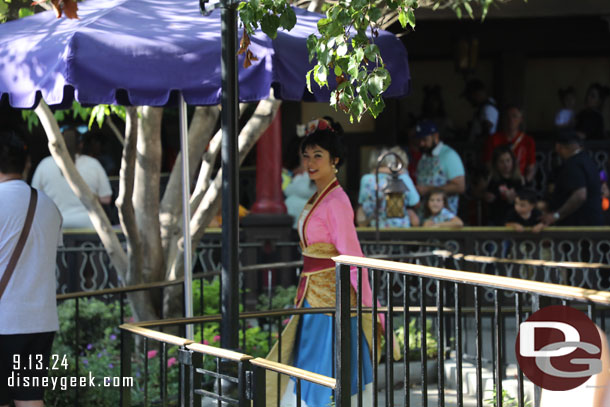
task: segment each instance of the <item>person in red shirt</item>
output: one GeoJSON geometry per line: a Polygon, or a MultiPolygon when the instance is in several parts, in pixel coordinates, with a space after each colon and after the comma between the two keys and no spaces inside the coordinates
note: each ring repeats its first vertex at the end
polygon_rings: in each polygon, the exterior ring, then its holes
{"type": "Polygon", "coordinates": [[[484,161],[491,164],[492,153],[498,147],[504,145],[509,145],[517,159],[521,173],[527,183],[530,183],[534,177],[536,168],[535,163],[535,151],[536,153],[535,141],[521,130],[521,126],[523,121],[523,115],[521,109],[516,106],[510,106],[505,110],[503,131],[496,132],[496,133],[487,138],[484,150],[484,161]]]}

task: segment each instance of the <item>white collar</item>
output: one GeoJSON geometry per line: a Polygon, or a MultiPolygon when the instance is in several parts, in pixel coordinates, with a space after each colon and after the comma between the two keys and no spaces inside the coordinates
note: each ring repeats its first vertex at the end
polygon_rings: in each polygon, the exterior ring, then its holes
{"type": "Polygon", "coordinates": [[[443,146],[444,145],[442,141],[439,141],[439,142],[432,151],[431,154],[433,156],[437,156],[439,155],[441,150],[443,146]]]}

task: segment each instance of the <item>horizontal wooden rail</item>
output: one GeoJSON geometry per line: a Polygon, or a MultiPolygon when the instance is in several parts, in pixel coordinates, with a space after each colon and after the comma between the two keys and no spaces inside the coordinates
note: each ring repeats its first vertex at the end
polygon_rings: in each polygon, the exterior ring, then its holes
{"type": "MultiPolygon", "coordinates": [[[[610,226],[550,226],[537,235],[549,234],[553,232],[575,232],[579,233],[594,232],[606,232],[610,233],[610,226]]],[[[512,232],[515,234],[523,235],[523,232],[518,232],[511,228],[500,226],[465,226],[459,229],[451,229],[452,231],[459,232],[466,234],[470,234],[473,232],[512,232]]],[[[425,228],[420,227],[416,228],[388,228],[380,230],[381,236],[386,235],[396,231],[400,232],[405,231],[415,234],[420,234],[424,236],[428,234],[432,231],[439,231],[439,228],[425,228]]],[[[94,238],[98,239],[97,232],[93,229],[67,229],[62,232],[65,236],[77,235],[88,235],[94,238]]],[[[375,228],[369,226],[365,227],[356,227],[357,231],[367,232],[375,232],[375,228]]],[[[220,234],[222,228],[208,228],[207,234],[220,234]]],[[[122,236],[122,230],[116,228],[115,233],[122,236]]]]}
{"type": "Polygon", "coordinates": [[[510,259],[487,256],[473,255],[467,255],[460,253],[453,253],[447,250],[434,250],[433,254],[440,257],[446,258],[450,258],[472,262],[489,264],[496,263],[514,264],[534,266],[538,267],[542,266],[546,267],[563,268],[597,269],[610,269],[610,265],[603,263],[570,262],[569,261],[561,262],[532,259],[510,259]]]}
{"type": "MultiPolygon", "coordinates": [[[[290,315],[315,314],[327,314],[336,312],[334,307],[320,307],[318,308],[292,308],[272,310],[242,312],[238,315],[240,319],[244,319],[268,317],[272,318],[290,315]]],[[[135,322],[131,324],[134,325],[144,327],[157,327],[177,325],[217,322],[221,322],[221,314],[214,314],[188,318],[184,317],[180,318],[135,322]]]]}
{"type": "MultiPolygon", "coordinates": [[[[312,307],[308,308],[289,308],[249,312],[241,312],[238,319],[274,318],[293,315],[316,314],[334,314],[336,310],[334,307],[312,307]]],[[[212,314],[214,315],[197,316],[189,318],[178,318],[137,322],[131,323],[127,325],[145,328],[152,327],[156,327],[179,326],[187,324],[196,324],[216,322],[221,322],[221,314],[212,314]]],[[[501,313],[514,314],[514,307],[508,307],[502,306],[501,313]]],[[[481,306],[481,313],[494,313],[495,309],[492,307],[481,306]]],[[[408,313],[420,313],[420,307],[418,306],[408,306],[408,313]]],[[[475,308],[464,306],[461,309],[463,313],[473,313],[475,308]]],[[[404,307],[400,306],[392,306],[393,312],[398,313],[404,312],[404,307]]],[[[448,306],[444,306],[442,311],[447,313],[454,312],[455,308],[448,306]]],[[[382,314],[388,311],[388,307],[382,306],[377,308],[377,312],[382,314]]],[[[362,307],[361,309],[364,314],[372,313],[372,307],[362,307]]],[[[438,311],[436,306],[427,306],[426,310],[433,313],[438,311]]],[[[576,303],[571,307],[579,309],[586,310],[585,306],[579,307],[576,303]]],[[[357,311],[356,307],[352,307],[351,312],[353,313],[357,311]]],[[[605,306],[600,309],[606,309],[605,306]]],[[[523,308],[527,308],[526,304],[523,308]]]]}
{"type": "Polygon", "coordinates": [[[261,358],[256,358],[249,361],[251,364],[273,371],[300,379],[327,387],[333,389],[336,387],[336,379],[322,375],[304,370],[280,363],[261,358]]]}
{"type": "Polygon", "coordinates": [[[561,285],[533,281],[508,277],[453,270],[403,263],[359,257],[342,255],[333,258],[335,263],[384,270],[393,271],[403,274],[468,284],[489,288],[495,288],[555,297],[571,300],[588,301],[606,305],[610,304],[610,292],[606,292],[561,285]]]}
{"type": "Polygon", "coordinates": [[[415,241],[411,240],[406,241],[398,240],[384,240],[380,241],[372,240],[360,240],[360,245],[370,245],[377,244],[393,246],[411,246],[434,247],[442,247],[444,243],[438,242],[415,241]]]}
{"type": "Polygon", "coordinates": [[[121,324],[119,328],[147,338],[177,346],[185,346],[194,342],[187,339],[153,330],[145,328],[132,324],[121,324]]]}
{"type": "Polygon", "coordinates": [[[177,346],[182,346],[197,352],[212,356],[235,361],[242,361],[252,359],[253,357],[249,355],[220,348],[196,343],[191,340],[145,328],[134,324],[122,324],[118,328],[131,332],[140,336],[155,340],[161,342],[177,346]]]}
{"type": "MultiPolygon", "coordinates": [[[[389,235],[395,232],[407,232],[411,235],[421,235],[428,239],[431,232],[436,235],[450,231],[469,236],[474,233],[491,232],[507,232],[516,235],[522,236],[526,235],[533,236],[543,236],[555,233],[571,232],[580,234],[593,233],[610,233],[610,226],[551,226],[536,234],[533,233],[529,234],[517,231],[511,228],[502,226],[465,226],[460,228],[452,228],[448,227],[444,228],[433,227],[387,228],[380,230],[381,237],[389,235]]],[[[375,227],[367,226],[365,227],[356,227],[357,232],[376,232],[375,227]]]]}
{"type": "Polygon", "coordinates": [[[192,343],[187,345],[187,349],[193,350],[193,351],[207,355],[238,362],[252,359],[253,357],[249,355],[225,349],[217,347],[196,343],[192,343]]]}

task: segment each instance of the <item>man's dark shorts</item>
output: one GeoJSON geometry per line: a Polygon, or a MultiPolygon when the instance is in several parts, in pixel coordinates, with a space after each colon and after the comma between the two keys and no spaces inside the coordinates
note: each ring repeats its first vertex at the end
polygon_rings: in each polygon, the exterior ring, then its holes
{"type": "Polygon", "coordinates": [[[12,400],[42,400],[44,395],[44,387],[30,387],[23,386],[23,377],[29,377],[32,384],[32,378],[38,377],[38,383],[42,377],[48,376],[49,359],[55,332],[47,332],[43,333],[6,335],[0,335],[0,405],[7,405],[12,400]],[[22,380],[22,386],[17,386],[16,380],[17,376],[22,380]],[[9,379],[12,375],[14,379],[13,386],[9,387],[9,379]],[[20,364],[19,370],[13,371],[16,361],[20,364]],[[32,370],[28,369],[31,361],[32,370]]]}

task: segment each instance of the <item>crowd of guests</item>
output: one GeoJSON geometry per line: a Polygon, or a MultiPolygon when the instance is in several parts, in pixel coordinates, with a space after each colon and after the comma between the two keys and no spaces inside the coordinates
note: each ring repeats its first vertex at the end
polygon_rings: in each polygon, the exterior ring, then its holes
{"type": "MultiPolygon", "coordinates": [[[[468,82],[463,95],[474,107],[474,115],[469,124],[466,138],[479,152],[477,171],[467,175],[461,155],[449,145],[456,139],[444,109],[439,87],[426,87],[422,108],[422,113],[410,132],[409,145],[378,149],[370,156],[369,171],[360,180],[356,218],[357,225],[383,228],[432,227],[459,227],[467,223],[471,225],[506,226],[520,231],[525,229],[537,232],[550,225],[577,226],[599,226],[607,224],[609,197],[606,171],[601,169],[584,146],[586,140],[599,139],[605,137],[602,109],[605,99],[610,91],[596,82],[587,89],[583,110],[576,112],[574,88],[560,89],[559,94],[562,105],[555,118],[554,150],[560,161],[551,172],[547,173],[546,188],[535,188],[537,169],[535,139],[524,132],[524,112],[519,105],[507,105],[500,109],[481,81],[475,79],[468,82]],[[392,177],[393,171],[404,186],[404,208],[401,217],[387,216],[384,190],[392,177]],[[465,209],[460,207],[460,196],[468,195],[470,201],[480,202],[483,214],[479,222],[474,222],[465,209]]],[[[292,184],[285,190],[290,214],[297,214],[305,201],[312,191],[306,176],[306,169],[299,167],[292,184]]]]}
{"type": "MultiPolygon", "coordinates": [[[[590,226],[608,224],[610,197],[606,172],[598,166],[584,146],[585,140],[597,140],[605,137],[602,109],[610,90],[595,82],[586,91],[583,109],[576,111],[576,90],[571,87],[559,90],[560,107],[555,116],[555,151],[562,163],[546,176],[546,190],[534,189],[537,171],[535,140],[524,131],[524,112],[519,105],[506,105],[500,109],[481,80],[469,80],[462,95],[475,108],[466,133],[458,137],[444,107],[440,88],[436,86],[426,87],[420,115],[413,122],[405,145],[377,149],[370,157],[368,173],[361,177],[355,218],[358,225],[385,228],[404,228],[417,226],[458,227],[463,225],[508,226],[521,230],[517,225],[533,227],[536,232],[549,225],[590,226]],[[401,216],[387,216],[386,203],[383,192],[391,179],[394,167],[400,167],[396,176],[404,186],[404,207],[401,216]],[[479,151],[478,168],[465,168],[461,155],[451,146],[456,140],[467,141],[479,151]],[[482,215],[475,219],[464,203],[482,202],[482,215]],[[469,198],[460,206],[460,196],[469,198]]],[[[49,194],[62,213],[64,228],[93,228],[86,209],[71,189],[52,158],[47,156],[37,167],[31,185],[49,194]]],[[[112,192],[108,178],[101,164],[82,147],[89,133],[85,126],[62,129],[66,144],[79,172],[102,204],[110,204],[112,192]]],[[[291,175],[282,181],[287,211],[294,219],[294,229],[302,208],[316,190],[298,152],[300,139],[296,138],[288,161],[291,175]]]]}

